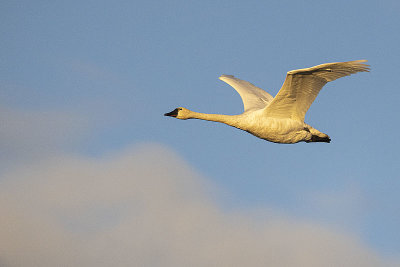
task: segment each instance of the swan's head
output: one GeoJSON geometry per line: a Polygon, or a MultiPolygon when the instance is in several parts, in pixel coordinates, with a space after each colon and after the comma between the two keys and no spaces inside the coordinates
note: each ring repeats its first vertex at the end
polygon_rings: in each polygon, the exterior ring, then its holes
{"type": "Polygon", "coordinates": [[[174,118],[185,120],[190,118],[189,116],[191,112],[191,111],[187,109],[182,107],[179,107],[168,113],[165,113],[164,116],[165,116],[176,117],[174,118]]]}

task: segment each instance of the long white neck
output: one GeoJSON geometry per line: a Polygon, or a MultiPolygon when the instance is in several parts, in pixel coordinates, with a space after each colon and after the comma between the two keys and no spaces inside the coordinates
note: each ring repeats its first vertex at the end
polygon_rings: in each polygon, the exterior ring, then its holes
{"type": "Polygon", "coordinates": [[[214,114],[210,114],[195,112],[191,111],[189,119],[199,119],[203,120],[212,121],[223,123],[237,128],[241,128],[240,125],[240,118],[238,118],[242,115],[230,115],[214,114]]]}

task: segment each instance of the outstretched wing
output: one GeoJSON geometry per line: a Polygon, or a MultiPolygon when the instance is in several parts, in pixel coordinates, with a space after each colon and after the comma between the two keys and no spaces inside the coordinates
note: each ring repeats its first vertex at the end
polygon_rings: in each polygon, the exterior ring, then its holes
{"type": "Polygon", "coordinates": [[[238,79],[232,75],[223,75],[218,78],[227,83],[233,87],[237,91],[241,97],[244,105],[244,112],[251,110],[256,109],[261,109],[266,107],[273,99],[273,98],[270,94],[263,90],[246,81],[238,79]]]}
{"type": "Polygon", "coordinates": [[[303,122],[307,111],[324,85],[328,82],[333,81],[339,78],[359,72],[369,72],[369,65],[363,63],[368,60],[355,60],[357,61],[342,62],[322,64],[309,68],[294,70],[288,72],[282,87],[271,103],[265,108],[265,115],[268,116],[282,118],[289,118],[301,121],[303,122]]]}

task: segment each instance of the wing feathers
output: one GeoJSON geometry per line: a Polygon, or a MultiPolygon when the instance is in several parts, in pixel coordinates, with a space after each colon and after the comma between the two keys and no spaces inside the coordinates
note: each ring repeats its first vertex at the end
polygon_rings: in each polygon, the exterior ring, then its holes
{"type": "Polygon", "coordinates": [[[272,102],[265,109],[266,116],[297,119],[296,120],[304,121],[305,114],[313,102],[324,85],[328,82],[333,81],[339,78],[359,72],[369,72],[369,65],[365,64],[366,60],[357,60],[355,61],[330,63],[318,65],[310,68],[301,69],[290,71],[287,74],[286,79],[280,90],[272,102]]]}
{"type": "Polygon", "coordinates": [[[241,80],[237,78],[232,75],[223,75],[218,78],[227,83],[233,87],[237,91],[241,97],[244,105],[244,112],[255,109],[261,109],[268,105],[268,103],[272,101],[273,97],[268,93],[260,88],[259,88],[247,81],[241,80]]]}

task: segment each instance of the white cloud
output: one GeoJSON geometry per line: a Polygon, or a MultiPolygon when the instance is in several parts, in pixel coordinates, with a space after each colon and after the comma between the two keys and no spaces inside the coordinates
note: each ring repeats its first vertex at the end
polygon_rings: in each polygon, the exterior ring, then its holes
{"type": "Polygon", "coordinates": [[[7,266],[388,266],[382,258],[354,237],[312,223],[281,217],[261,209],[255,211],[256,217],[240,211],[234,212],[224,211],[214,199],[216,189],[175,154],[164,147],[148,145],[140,148],[134,148],[100,159],[61,156],[16,170],[0,177],[0,264],[7,266]]]}

